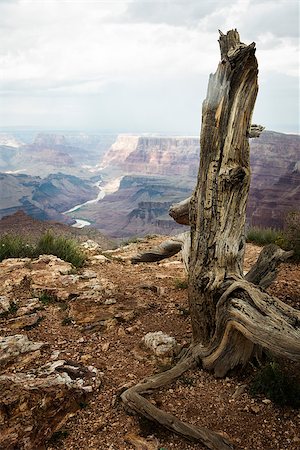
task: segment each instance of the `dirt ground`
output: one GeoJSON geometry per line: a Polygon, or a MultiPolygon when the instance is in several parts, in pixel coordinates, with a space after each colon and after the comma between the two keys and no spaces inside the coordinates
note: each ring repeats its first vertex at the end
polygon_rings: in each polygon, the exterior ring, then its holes
{"type": "MultiPolygon", "coordinates": [[[[65,424],[61,432],[56,434],[47,445],[48,450],[60,449],[71,450],[126,450],[137,449],[142,450],[205,449],[200,443],[191,443],[147,421],[137,417],[124,410],[119,395],[125,385],[129,386],[156,372],[167,368],[139,344],[147,332],[161,331],[175,338],[181,347],[187,347],[191,338],[191,329],[188,308],[187,291],[181,282],[187,278],[178,256],[159,263],[130,265],[129,257],[141,249],[154,245],[163,239],[158,237],[132,244],[120,250],[109,254],[110,261],[93,264],[92,270],[113,283],[114,288],[112,296],[120,307],[130,304],[139,305],[132,316],[115,322],[105,329],[84,329],[74,322],[65,323],[66,312],[54,304],[45,308],[45,318],[38,326],[27,332],[28,337],[35,341],[44,341],[49,343],[52,351],[60,351],[60,357],[96,366],[103,374],[102,383],[99,389],[65,424]]],[[[300,411],[287,407],[278,407],[263,396],[252,397],[249,391],[249,384],[258,369],[250,365],[243,370],[236,370],[224,379],[215,379],[213,375],[199,368],[186,373],[170,386],[154,394],[150,399],[154,404],[184,420],[228,435],[237,448],[248,450],[296,450],[300,448],[300,411]]],[[[287,263],[281,266],[277,279],[268,291],[295,308],[300,308],[300,265],[287,263]]],[[[261,248],[248,244],[245,265],[246,271],[255,261],[261,248]]],[[[290,364],[293,373],[300,368],[295,364],[290,364]]]]}

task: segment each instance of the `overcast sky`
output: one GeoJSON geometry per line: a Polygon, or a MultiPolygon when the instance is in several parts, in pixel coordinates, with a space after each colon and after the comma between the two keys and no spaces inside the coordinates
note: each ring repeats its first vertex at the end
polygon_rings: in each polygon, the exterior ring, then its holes
{"type": "Polygon", "coordinates": [[[0,126],[30,126],[48,129],[80,129],[109,130],[119,132],[155,132],[199,135],[202,102],[205,97],[209,73],[215,72],[219,61],[218,30],[226,31],[237,27],[243,43],[256,42],[260,87],[253,120],[275,131],[299,133],[299,0],[137,0],[133,1],[65,0],[0,0],[0,126]]]}

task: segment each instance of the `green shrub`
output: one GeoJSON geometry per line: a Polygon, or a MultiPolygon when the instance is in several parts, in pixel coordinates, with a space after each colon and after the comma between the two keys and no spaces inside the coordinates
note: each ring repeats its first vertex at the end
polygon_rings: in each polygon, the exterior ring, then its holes
{"type": "Polygon", "coordinates": [[[21,258],[28,257],[30,258],[35,256],[35,249],[33,245],[29,244],[22,238],[18,236],[9,234],[6,234],[0,237],[0,262],[4,259],[11,258],[21,258]]]}
{"type": "Polygon", "coordinates": [[[260,245],[275,244],[279,245],[280,243],[283,239],[283,232],[272,228],[270,228],[250,227],[248,231],[246,236],[247,242],[251,242],[260,245]]]}
{"type": "Polygon", "coordinates": [[[24,238],[17,236],[18,235],[7,234],[0,237],[0,261],[9,258],[33,258],[43,254],[49,254],[54,255],[72,264],[76,267],[81,267],[84,263],[86,259],[85,254],[80,249],[76,241],[61,236],[56,238],[52,233],[48,231],[41,237],[36,245],[31,244],[24,238]]]}
{"type": "Polygon", "coordinates": [[[294,259],[300,261],[300,211],[294,211],[289,213],[286,217],[284,227],[284,231],[285,241],[283,244],[284,248],[290,250],[290,249],[294,251],[294,259]]]}
{"type": "Polygon", "coordinates": [[[188,287],[188,281],[186,280],[179,279],[175,279],[174,283],[175,287],[175,289],[187,289],[188,287]]]}
{"type": "Polygon", "coordinates": [[[279,246],[285,250],[293,250],[294,254],[293,259],[300,262],[300,211],[292,211],[287,214],[285,219],[284,226],[283,230],[278,230],[271,228],[250,227],[247,233],[247,242],[251,242],[260,245],[265,245],[273,243],[279,246]]]}
{"type": "Polygon", "coordinates": [[[42,304],[47,305],[52,303],[56,303],[57,301],[58,300],[56,295],[49,291],[46,290],[39,292],[38,295],[39,300],[42,304]]]}
{"type": "Polygon", "coordinates": [[[291,406],[295,408],[300,408],[300,385],[293,380],[285,373],[282,370],[276,362],[270,362],[258,373],[252,382],[250,387],[250,391],[252,395],[262,394],[264,395],[275,403],[281,406],[291,406]]]}
{"type": "Polygon", "coordinates": [[[72,264],[76,267],[81,267],[84,263],[86,259],[85,255],[79,248],[77,242],[71,239],[67,239],[61,236],[55,237],[52,233],[48,231],[41,237],[37,244],[37,250],[38,254],[51,254],[56,256],[72,264]]]}

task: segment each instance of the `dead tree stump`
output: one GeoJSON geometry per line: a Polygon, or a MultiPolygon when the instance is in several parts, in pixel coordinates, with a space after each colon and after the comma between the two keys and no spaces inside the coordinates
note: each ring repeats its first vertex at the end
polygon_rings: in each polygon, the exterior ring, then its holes
{"type": "MultiPolygon", "coordinates": [[[[189,204],[184,202],[178,215],[182,222],[186,210],[189,210],[189,221],[191,228],[191,236],[189,262],[189,299],[193,336],[193,340],[187,353],[177,365],[168,371],[154,376],[125,391],[122,395],[123,402],[136,412],[187,438],[200,441],[210,449],[223,450],[233,449],[233,445],[220,434],[184,423],[173,416],[158,409],[142,396],[169,383],[197,363],[214,372],[216,376],[223,376],[231,369],[239,365],[245,365],[262,347],[274,353],[300,362],[300,312],[267,294],[258,286],[250,282],[269,281],[261,269],[264,263],[249,275],[250,281],[243,277],[243,260],[245,245],[245,214],[250,182],[249,138],[251,134],[251,117],[258,90],[257,78],[258,70],[254,43],[247,45],[241,43],[237,30],[231,30],[226,35],[220,32],[221,61],[215,74],[210,76],[207,94],[202,111],[201,148],[200,166],[196,188],[189,204]]],[[[177,249],[173,246],[167,248],[166,253],[177,249]]]]}

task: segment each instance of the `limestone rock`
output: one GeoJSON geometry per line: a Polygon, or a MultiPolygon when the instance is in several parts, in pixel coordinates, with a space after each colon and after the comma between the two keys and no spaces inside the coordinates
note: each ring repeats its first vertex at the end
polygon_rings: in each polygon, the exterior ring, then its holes
{"type": "Polygon", "coordinates": [[[105,255],[99,254],[101,255],[94,255],[91,259],[91,263],[93,264],[102,263],[111,262],[105,255]]]}
{"type": "Polygon", "coordinates": [[[172,357],[178,353],[178,345],[174,337],[171,337],[165,334],[161,331],[156,332],[150,332],[145,335],[142,341],[146,348],[150,349],[156,356],[161,357],[168,357],[166,356],[172,357]]]}
{"type": "Polygon", "coordinates": [[[101,249],[100,245],[96,242],[90,239],[88,239],[88,240],[82,243],[81,246],[82,248],[86,250],[90,253],[92,253],[96,251],[100,251],[101,249]]]}
{"type": "Polygon", "coordinates": [[[70,415],[79,408],[80,402],[84,402],[88,394],[100,386],[100,378],[96,369],[92,367],[87,368],[74,362],[61,360],[49,363],[38,369],[25,373],[10,373],[0,376],[0,448],[11,450],[18,448],[26,450],[41,448],[46,440],[58,429],[62,426],[70,415]]]}
{"type": "Polygon", "coordinates": [[[0,337],[0,367],[3,366],[12,361],[16,362],[18,356],[39,350],[45,345],[43,342],[33,342],[29,340],[27,336],[22,334],[17,335],[4,337],[0,337]]]}
{"type": "Polygon", "coordinates": [[[4,296],[0,296],[0,317],[3,314],[7,313],[9,310],[11,305],[10,301],[7,297],[3,295],[4,296]]]}
{"type": "Polygon", "coordinates": [[[29,314],[20,316],[10,319],[5,322],[6,327],[13,330],[22,329],[30,329],[30,328],[35,326],[43,319],[43,315],[39,312],[31,314],[29,314]]]}

